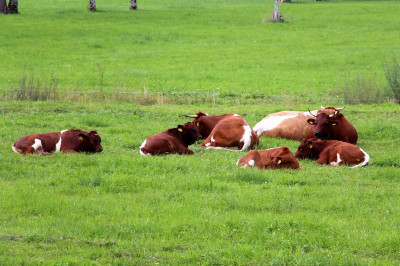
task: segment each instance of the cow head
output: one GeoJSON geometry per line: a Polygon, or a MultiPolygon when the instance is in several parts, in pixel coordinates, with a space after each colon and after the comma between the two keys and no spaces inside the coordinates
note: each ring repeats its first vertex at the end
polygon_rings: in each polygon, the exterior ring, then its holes
{"type": "Polygon", "coordinates": [[[313,158],[313,149],[314,141],[317,139],[302,139],[298,148],[295,154],[295,157],[300,159],[307,158],[313,158]]]}
{"type": "Polygon", "coordinates": [[[179,133],[185,145],[187,145],[187,146],[192,144],[196,141],[202,138],[197,127],[192,122],[188,122],[183,125],[178,125],[177,130],[181,133],[179,133]]]}
{"type": "Polygon", "coordinates": [[[322,139],[329,139],[332,129],[332,127],[337,127],[340,123],[341,118],[342,120],[343,114],[339,113],[331,115],[328,115],[324,113],[319,113],[315,118],[311,118],[307,120],[308,123],[312,125],[312,130],[315,137],[322,139]]]}
{"type": "Polygon", "coordinates": [[[329,106],[330,107],[323,107],[321,104],[321,109],[317,111],[317,114],[321,113],[325,113],[329,115],[335,115],[339,113],[339,112],[345,108],[345,107],[338,108],[329,106]]]}
{"type": "Polygon", "coordinates": [[[210,133],[212,129],[213,128],[210,128],[209,118],[206,118],[204,121],[203,117],[208,117],[208,115],[204,113],[200,112],[199,112],[195,115],[183,115],[187,117],[194,118],[193,123],[197,128],[203,139],[207,138],[207,137],[210,133]]]}
{"type": "Polygon", "coordinates": [[[83,152],[93,153],[97,152],[101,152],[103,151],[103,147],[101,145],[101,139],[97,132],[98,131],[91,131],[89,132],[85,131],[81,131],[79,134],[79,140],[80,144],[79,146],[79,150],[83,152]]]}

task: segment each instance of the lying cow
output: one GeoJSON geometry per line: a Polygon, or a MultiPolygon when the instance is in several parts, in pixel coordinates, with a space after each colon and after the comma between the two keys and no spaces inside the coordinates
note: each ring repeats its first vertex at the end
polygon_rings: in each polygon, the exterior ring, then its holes
{"type": "Polygon", "coordinates": [[[232,116],[219,121],[214,127],[209,135],[206,140],[200,145],[209,149],[224,149],[239,150],[252,149],[256,145],[258,145],[258,138],[257,134],[253,131],[249,124],[240,116],[232,116]]]}
{"type": "Polygon", "coordinates": [[[288,147],[278,147],[280,148],[275,148],[263,150],[254,150],[250,151],[245,155],[238,160],[236,164],[244,168],[249,167],[256,167],[260,169],[279,169],[283,168],[296,169],[300,169],[300,167],[297,159],[291,152],[288,147]]]}
{"type": "Polygon", "coordinates": [[[329,164],[332,166],[339,166],[343,164],[346,164],[353,167],[366,166],[369,162],[370,158],[367,153],[357,146],[349,143],[335,140],[324,140],[313,138],[309,139],[303,139],[300,144],[296,153],[295,156],[300,159],[307,158],[316,159],[316,162],[320,164],[329,164]]]}
{"type": "Polygon", "coordinates": [[[344,115],[340,113],[334,114],[329,115],[324,113],[321,113],[314,117],[316,118],[311,118],[306,121],[312,126],[311,131],[313,132],[314,136],[321,139],[338,140],[356,144],[358,139],[358,135],[356,130],[354,126],[346,119],[344,115]]]}
{"type": "Polygon", "coordinates": [[[284,111],[276,113],[271,114],[266,117],[254,126],[254,130],[258,136],[273,137],[277,137],[296,140],[300,140],[304,138],[310,138],[313,136],[312,127],[307,121],[308,119],[321,113],[325,113],[329,115],[335,114],[341,112],[339,111],[345,108],[325,107],[321,106],[321,109],[307,112],[293,111],[284,111]]]}
{"type": "Polygon", "coordinates": [[[101,144],[101,139],[96,131],[86,131],[78,129],[70,129],[57,132],[34,134],[26,136],[13,143],[12,150],[17,153],[22,153],[23,155],[30,154],[34,154],[43,155],[61,151],[62,152],[78,153],[79,152],[94,153],[103,151],[101,144]]]}
{"type": "Polygon", "coordinates": [[[184,115],[184,116],[192,118],[194,118],[193,123],[198,127],[199,131],[199,132],[202,136],[202,139],[206,139],[209,135],[218,122],[219,122],[224,119],[236,116],[240,116],[232,113],[214,116],[211,116],[201,112],[199,112],[195,115],[184,115]]]}
{"type": "Polygon", "coordinates": [[[193,154],[193,152],[187,148],[192,144],[201,138],[197,128],[193,123],[189,122],[183,125],[180,125],[176,128],[172,128],[149,137],[145,140],[140,147],[140,154],[144,156],[150,155],[173,154],[171,153],[186,154],[193,154]]]}

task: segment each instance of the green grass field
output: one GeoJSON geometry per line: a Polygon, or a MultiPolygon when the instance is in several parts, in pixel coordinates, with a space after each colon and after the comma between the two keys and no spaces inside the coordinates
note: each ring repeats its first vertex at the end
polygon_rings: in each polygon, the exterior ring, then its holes
{"type": "Polygon", "coordinates": [[[273,1],[256,0],[248,1],[231,0],[205,1],[196,0],[186,1],[140,0],[137,12],[129,11],[129,0],[97,1],[98,13],[87,12],[88,2],[79,0],[63,1],[54,1],[50,4],[43,0],[21,2],[19,16],[1,16],[0,48],[0,89],[7,90],[13,86],[18,86],[24,74],[34,73],[34,77],[42,82],[48,82],[52,74],[59,79],[59,90],[147,91],[154,92],[174,91],[262,93],[278,95],[284,92],[300,95],[314,93],[319,96],[329,96],[348,79],[361,74],[384,82],[383,62],[388,61],[400,50],[399,34],[400,20],[398,13],[400,1],[344,1],[336,0],[317,2],[310,0],[293,0],[293,4],[280,4],[280,10],[289,23],[261,23],[265,18],[269,19],[273,10],[273,1]]]}
{"type": "MultiPolygon", "coordinates": [[[[267,114],[285,108],[284,106],[180,105],[144,106],[123,103],[15,102],[3,102],[1,106],[0,167],[0,263],[55,264],[119,263],[202,264],[289,264],[399,264],[400,226],[400,210],[398,202],[400,194],[400,153],[398,149],[400,109],[398,105],[350,106],[344,112],[359,131],[359,144],[371,157],[371,165],[360,169],[321,166],[310,160],[300,161],[302,170],[265,171],[239,168],[234,164],[245,152],[203,150],[198,143],[191,146],[194,156],[172,156],[142,157],[137,149],[147,136],[188,121],[181,114],[205,111],[210,113],[247,112],[247,119],[252,126],[267,114]],[[51,156],[22,156],[11,151],[12,142],[27,134],[72,128],[97,129],[103,140],[104,153],[93,155],[77,154],[55,154],[51,156]]],[[[295,153],[298,141],[262,138],[258,149],[262,149],[286,145],[295,153]]],[[[308,106],[295,106],[294,109],[303,110],[308,106]]]]}
{"type": "MultiPolygon", "coordinates": [[[[174,1],[138,0],[138,11],[129,11],[129,0],[97,1],[98,13],[87,12],[88,1],[36,1],[19,2],[20,15],[0,15],[0,189],[0,264],[22,265],[155,264],[203,264],[220,265],[243,264],[322,264],[326,265],[369,264],[387,265],[400,263],[400,133],[400,105],[391,103],[347,106],[343,112],[359,133],[358,145],[371,156],[370,166],[362,168],[321,166],[310,160],[300,160],[301,170],[265,171],[239,168],[234,164],[245,152],[203,150],[198,143],[190,146],[195,155],[143,157],[139,153],[139,146],[148,136],[189,121],[181,115],[201,111],[211,114],[247,113],[246,120],[253,126],[268,114],[283,110],[307,110],[342,103],[334,93],[347,81],[360,75],[385,85],[383,62],[390,61],[400,49],[400,1],[331,1],[293,0],[293,4],[280,4],[280,9],[288,23],[262,23],[271,16],[274,1],[178,0],[174,1]],[[98,130],[105,151],[96,155],[58,153],[51,156],[23,156],[12,152],[11,145],[19,138],[29,134],[70,129],[98,130]],[[52,75],[57,78],[59,92],[102,90],[109,93],[92,98],[80,95],[58,101],[9,101],[8,89],[20,87],[23,76],[49,84],[52,75]],[[107,98],[114,91],[131,92],[167,92],[172,100],[139,98],[128,104],[124,98],[107,98]],[[173,92],[222,93],[215,99],[190,100],[173,92]],[[235,99],[237,93],[276,95],[267,101],[263,98],[235,99]],[[172,102],[180,104],[151,104],[172,102]]],[[[298,141],[261,138],[257,149],[287,146],[295,153],[298,141]]]]}

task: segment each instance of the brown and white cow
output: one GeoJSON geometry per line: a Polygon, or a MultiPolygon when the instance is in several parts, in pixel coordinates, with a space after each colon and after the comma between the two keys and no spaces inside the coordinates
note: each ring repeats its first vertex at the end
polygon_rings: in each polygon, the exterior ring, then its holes
{"type": "Polygon", "coordinates": [[[254,150],[250,151],[245,155],[238,160],[236,164],[244,168],[249,167],[256,167],[260,169],[280,169],[284,168],[295,169],[300,169],[299,162],[293,154],[288,147],[277,147],[279,148],[274,148],[263,150],[254,150]]]}
{"type": "Polygon", "coordinates": [[[193,152],[187,148],[192,144],[201,138],[197,128],[192,122],[188,122],[183,125],[178,125],[178,127],[169,129],[149,137],[144,141],[140,147],[140,154],[144,156],[153,155],[170,154],[174,153],[183,154],[193,154],[193,152]]]}
{"type": "Polygon", "coordinates": [[[221,115],[211,116],[202,112],[198,112],[197,114],[193,115],[184,115],[184,116],[192,118],[194,118],[193,123],[198,127],[199,131],[199,132],[202,136],[202,139],[206,139],[209,135],[218,122],[219,122],[224,119],[236,116],[240,117],[241,116],[233,113],[225,114],[221,115]]]}
{"type": "Polygon", "coordinates": [[[222,149],[239,150],[252,149],[256,145],[258,145],[258,137],[249,124],[240,116],[233,116],[220,120],[214,127],[209,135],[201,145],[202,146],[208,149],[222,149]]]}
{"type": "Polygon", "coordinates": [[[41,155],[50,154],[54,152],[68,152],[73,153],[84,152],[89,153],[102,152],[103,148],[101,145],[101,139],[96,131],[86,131],[78,129],[71,129],[67,130],[64,130],[57,132],[44,133],[34,134],[23,137],[14,143],[12,147],[12,150],[17,153],[28,154],[36,154],[41,155]]]}
{"type": "Polygon", "coordinates": [[[308,119],[313,117],[320,113],[325,113],[329,115],[333,114],[338,113],[345,108],[326,107],[326,109],[322,105],[320,110],[309,111],[305,112],[297,111],[284,111],[270,114],[259,122],[254,126],[254,130],[258,136],[273,137],[277,137],[296,140],[300,140],[304,138],[310,138],[313,136],[313,132],[311,130],[312,125],[306,122],[308,119]]]}
{"type": "Polygon", "coordinates": [[[321,113],[314,117],[316,118],[311,118],[306,121],[312,126],[311,132],[313,132],[314,136],[321,139],[338,140],[356,144],[358,139],[358,135],[356,130],[354,126],[346,119],[344,115],[340,113],[330,115],[323,113],[321,113]]]}
{"type": "Polygon", "coordinates": [[[316,162],[320,164],[329,164],[332,166],[338,166],[346,164],[352,167],[366,166],[369,163],[370,157],[366,152],[359,147],[355,145],[345,142],[334,140],[324,140],[313,138],[309,139],[303,139],[300,144],[296,153],[295,156],[300,159],[307,158],[316,159],[316,162]]]}

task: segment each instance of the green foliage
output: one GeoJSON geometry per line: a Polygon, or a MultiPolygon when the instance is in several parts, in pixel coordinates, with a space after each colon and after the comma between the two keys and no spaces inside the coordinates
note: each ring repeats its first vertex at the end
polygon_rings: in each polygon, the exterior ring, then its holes
{"type": "MultiPolygon", "coordinates": [[[[168,156],[144,157],[139,154],[139,147],[146,137],[189,120],[181,115],[203,111],[213,114],[229,112],[247,113],[246,119],[252,126],[271,112],[290,109],[297,110],[315,109],[320,106],[299,105],[288,108],[283,105],[155,105],[146,106],[124,103],[24,102],[1,102],[0,109],[0,200],[0,264],[251,264],[397,264],[398,258],[400,209],[398,203],[400,184],[399,124],[400,112],[399,105],[354,105],[342,111],[359,132],[359,144],[371,157],[371,165],[358,169],[321,166],[310,160],[300,160],[302,170],[265,171],[254,169],[241,169],[234,164],[245,152],[204,150],[197,143],[189,147],[195,152],[193,156],[172,155],[168,156]],[[105,152],[93,155],[57,153],[51,156],[23,156],[12,152],[11,145],[16,139],[31,133],[56,131],[71,128],[98,129],[105,152]]],[[[287,145],[293,153],[298,147],[298,141],[261,138],[258,150],[287,145]]]]}
{"type": "Polygon", "coordinates": [[[35,80],[34,76],[34,72],[32,71],[29,77],[25,74],[23,76],[20,82],[19,87],[14,87],[10,88],[10,98],[13,100],[26,100],[37,101],[54,100],[58,99],[57,95],[58,87],[58,79],[52,75],[49,84],[43,83],[43,85],[39,79],[35,80]]]}
{"type": "Polygon", "coordinates": [[[385,87],[377,82],[376,78],[370,78],[365,75],[363,75],[356,77],[350,81],[346,81],[345,85],[339,90],[341,95],[340,96],[345,104],[359,104],[380,103],[389,101],[390,97],[385,89],[385,87]]]}
{"type": "Polygon", "coordinates": [[[394,55],[392,63],[385,63],[384,66],[386,77],[389,84],[390,92],[391,94],[398,103],[400,103],[400,63],[397,58],[398,57],[394,55]]]}

